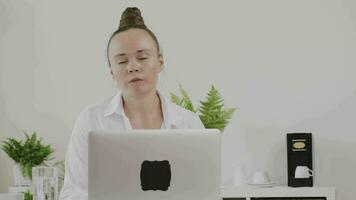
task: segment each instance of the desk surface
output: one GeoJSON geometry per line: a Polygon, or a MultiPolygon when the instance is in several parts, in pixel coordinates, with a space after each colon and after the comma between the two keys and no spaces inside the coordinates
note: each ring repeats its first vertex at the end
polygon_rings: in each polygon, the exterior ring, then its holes
{"type": "MultiPolygon", "coordinates": [[[[335,199],[335,187],[298,187],[298,188],[278,186],[269,188],[262,188],[242,187],[224,186],[221,191],[221,196],[224,198],[235,197],[239,197],[243,198],[248,197],[286,197],[290,196],[299,197],[319,197],[324,196],[331,200],[335,199]]],[[[23,194],[16,194],[0,193],[0,200],[23,200],[23,194]]]]}

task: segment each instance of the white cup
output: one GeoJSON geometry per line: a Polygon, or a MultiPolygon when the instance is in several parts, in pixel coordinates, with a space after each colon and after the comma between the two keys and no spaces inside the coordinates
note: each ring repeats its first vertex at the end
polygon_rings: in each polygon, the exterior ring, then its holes
{"type": "Polygon", "coordinates": [[[244,167],[240,166],[236,166],[234,169],[233,177],[234,185],[235,186],[245,186],[246,184],[246,176],[244,167]]]}
{"type": "Polygon", "coordinates": [[[297,166],[295,172],[295,178],[310,178],[308,177],[313,176],[313,171],[306,166],[297,166]]]}
{"type": "Polygon", "coordinates": [[[258,171],[254,173],[252,181],[253,184],[266,184],[270,183],[270,179],[268,173],[265,171],[258,171]]]}

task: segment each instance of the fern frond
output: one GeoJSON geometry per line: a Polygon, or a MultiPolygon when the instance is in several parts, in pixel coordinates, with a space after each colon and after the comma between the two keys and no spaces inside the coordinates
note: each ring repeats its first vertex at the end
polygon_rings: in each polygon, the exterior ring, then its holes
{"type": "Polygon", "coordinates": [[[172,102],[180,106],[181,104],[181,100],[178,96],[171,92],[170,94],[171,100],[172,102]]]}
{"type": "Polygon", "coordinates": [[[212,85],[210,91],[208,92],[207,99],[204,101],[200,101],[199,111],[201,114],[200,113],[200,118],[206,128],[216,128],[220,130],[222,132],[229,122],[233,114],[236,109],[234,108],[228,109],[224,109],[224,102],[219,93],[217,89],[212,85]]]}
{"type": "Polygon", "coordinates": [[[182,86],[183,85],[179,85],[179,90],[182,96],[183,97],[178,97],[180,96],[173,94],[175,93],[170,93],[171,99],[171,101],[179,106],[180,106],[186,109],[195,113],[197,112],[197,109],[194,108],[192,101],[191,101],[187,92],[182,86]]]}
{"type": "Polygon", "coordinates": [[[170,92],[172,102],[184,108],[195,112],[199,111],[199,116],[205,128],[214,128],[218,129],[222,132],[229,122],[233,114],[237,110],[234,108],[224,108],[224,101],[220,95],[217,89],[212,85],[208,93],[205,101],[200,101],[198,109],[195,109],[190,99],[188,94],[184,88],[179,84],[179,90],[183,97],[180,97],[170,92]]]}

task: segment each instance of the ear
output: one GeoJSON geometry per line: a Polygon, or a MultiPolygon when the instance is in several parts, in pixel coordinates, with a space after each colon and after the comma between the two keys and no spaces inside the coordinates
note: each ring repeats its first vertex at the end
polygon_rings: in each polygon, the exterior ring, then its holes
{"type": "Polygon", "coordinates": [[[113,79],[114,79],[113,71],[112,70],[110,66],[110,73],[113,79]]]}
{"type": "Polygon", "coordinates": [[[163,71],[164,67],[164,61],[163,56],[161,53],[158,58],[159,66],[159,72],[163,71]]]}

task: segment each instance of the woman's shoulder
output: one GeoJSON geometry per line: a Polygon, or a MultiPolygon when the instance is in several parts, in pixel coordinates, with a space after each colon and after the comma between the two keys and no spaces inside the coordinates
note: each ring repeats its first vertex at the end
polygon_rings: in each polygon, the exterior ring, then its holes
{"type": "Polygon", "coordinates": [[[178,105],[174,103],[170,102],[167,103],[171,110],[175,112],[176,114],[188,117],[193,117],[197,115],[197,114],[193,112],[178,105]]]}
{"type": "Polygon", "coordinates": [[[110,104],[115,96],[116,95],[113,95],[97,103],[89,105],[85,107],[82,110],[79,115],[79,117],[86,117],[91,118],[99,116],[104,116],[104,115],[106,111],[110,105],[110,104]]]}
{"type": "Polygon", "coordinates": [[[168,111],[171,118],[178,128],[204,128],[204,127],[200,119],[198,114],[184,108],[176,104],[171,102],[167,102],[168,110],[170,111],[168,111]]]}

